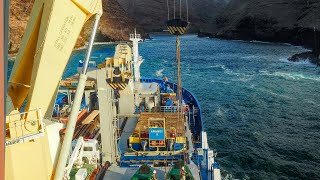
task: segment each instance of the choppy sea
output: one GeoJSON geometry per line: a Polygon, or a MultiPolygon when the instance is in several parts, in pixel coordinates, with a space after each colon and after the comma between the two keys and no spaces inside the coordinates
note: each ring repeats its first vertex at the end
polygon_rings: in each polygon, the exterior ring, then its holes
{"type": "MultiPolygon", "coordinates": [[[[209,145],[219,153],[216,160],[220,163],[224,179],[320,179],[320,68],[306,61],[296,63],[290,62],[286,59],[296,53],[307,51],[303,48],[286,44],[276,44],[272,43],[236,41],[202,38],[192,35],[181,36],[181,56],[182,82],[183,86],[192,91],[200,102],[202,109],[205,129],[208,133],[209,145]]],[[[140,44],[140,55],[144,57],[144,62],[141,66],[141,74],[145,77],[155,77],[162,78],[167,75],[171,80],[176,81],[175,58],[175,37],[167,35],[151,35],[152,40],[148,40],[140,44]]],[[[96,45],[91,58],[99,63],[103,62],[105,57],[113,55],[115,45],[96,45]]],[[[68,65],[65,70],[64,78],[74,74],[79,60],[84,59],[85,50],[78,50],[73,52],[68,65]]],[[[9,72],[13,65],[9,63],[9,72]]]]}

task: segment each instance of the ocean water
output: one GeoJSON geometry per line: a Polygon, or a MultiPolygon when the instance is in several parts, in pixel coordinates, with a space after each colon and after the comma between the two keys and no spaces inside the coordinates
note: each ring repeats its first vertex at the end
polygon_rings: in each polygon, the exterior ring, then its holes
{"type": "MultiPolygon", "coordinates": [[[[181,36],[181,58],[182,82],[183,86],[193,92],[200,102],[202,109],[205,129],[208,133],[209,145],[219,153],[216,160],[220,163],[224,179],[320,179],[320,67],[311,64],[307,61],[296,63],[290,62],[286,59],[293,54],[305,51],[302,47],[293,46],[286,44],[278,44],[259,42],[232,41],[204,38],[199,38],[194,35],[181,36]]],[[[145,60],[141,67],[141,73],[143,77],[155,77],[162,78],[167,75],[172,81],[176,81],[175,58],[175,37],[166,35],[152,35],[152,39],[140,44],[140,54],[145,60]]],[[[114,45],[96,45],[91,58],[99,63],[103,62],[105,57],[114,55],[114,45]]],[[[67,77],[75,73],[78,60],[84,59],[85,50],[78,50],[73,53],[63,77],[67,77]]]]}
{"type": "MultiPolygon", "coordinates": [[[[307,61],[296,63],[290,62],[286,59],[296,53],[307,51],[303,48],[284,44],[277,44],[258,42],[231,41],[205,38],[198,38],[193,35],[181,37],[182,85],[192,91],[200,102],[203,113],[205,129],[208,133],[209,145],[218,152],[217,161],[221,164],[223,175],[227,179],[320,179],[320,67],[311,64],[307,61]]],[[[170,78],[177,75],[174,69],[175,61],[175,38],[170,36],[164,36],[156,35],[154,39],[141,44],[141,54],[145,60],[142,66],[142,74],[146,76],[162,77],[167,74],[170,78]]]]}

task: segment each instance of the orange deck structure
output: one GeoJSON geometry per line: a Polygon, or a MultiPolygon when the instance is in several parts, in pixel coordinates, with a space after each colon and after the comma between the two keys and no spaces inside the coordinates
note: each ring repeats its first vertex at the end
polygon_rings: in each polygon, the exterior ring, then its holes
{"type": "MultiPolygon", "coordinates": [[[[97,110],[95,110],[89,113],[85,110],[83,110],[83,111],[79,113],[75,130],[73,137],[73,141],[74,139],[78,139],[81,135],[82,136],[86,139],[90,138],[95,136],[95,133],[97,133],[100,126],[99,111],[97,110]]],[[[62,139],[66,130],[65,128],[60,130],[60,134],[62,139]]]]}
{"type": "MultiPolygon", "coordinates": [[[[60,81],[60,87],[71,89],[76,89],[76,88],[78,84],[79,76],[77,73],[76,75],[69,77],[60,81]]],[[[86,82],[85,88],[88,89],[94,89],[94,88],[96,84],[95,79],[94,79],[90,77],[89,76],[86,82]]]]}

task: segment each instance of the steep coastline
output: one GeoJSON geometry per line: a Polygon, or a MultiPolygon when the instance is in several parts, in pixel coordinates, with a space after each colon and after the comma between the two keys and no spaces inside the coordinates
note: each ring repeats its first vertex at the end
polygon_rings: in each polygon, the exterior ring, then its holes
{"type": "MultiPolygon", "coordinates": [[[[166,29],[166,22],[168,18],[168,9],[166,0],[117,0],[119,3],[130,16],[134,18],[137,23],[143,27],[146,31],[151,32],[160,32],[166,29]]],[[[189,32],[193,33],[199,31],[211,31],[211,23],[215,15],[219,14],[220,10],[226,5],[229,0],[188,0],[188,10],[189,20],[191,24],[189,32]]],[[[169,5],[169,15],[172,19],[174,15],[173,2],[176,2],[176,17],[179,17],[179,1],[168,1],[169,5]]],[[[182,19],[187,19],[187,14],[186,1],[181,1],[181,13],[182,19]]]]}
{"type": "MultiPolygon", "coordinates": [[[[320,60],[315,60],[314,57],[319,57],[320,17],[320,13],[316,13],[320,11],[320,2],[316,0],[310,0],[306,1],[298,0],[294,1],[290,0],[267,0],[263,1],[255,0],[232,0],[222,11],[220,14],[215,17],[212,26],[213,31],[207,32],[198,32],[199,37],[207,36],[226,39],[253,40],[273,42],[289,43],[295,45],[300,45],[312,50],[314,53],[313,57],[308,57],[314,63],[320,64],[320,60]]],[[[304,53],[305,54],[300,56],[296,55],[288,59],[296,61],[311,53],[304,53]]]]}
{"type": "MultiPolygon", "coordinates": [[[[129,34],[134,31],[135,28],[137,28],[138,32],[142,34],[143,38],[149,37],[145,32],[141,26],[137,25],[133,19],[129,17],[127,13],[123,9],[116,0],[103,0],[103,11],[104,11],[99,24],[99,29],[96,38],[96,42],[120,41],[129,39],[129,34]]],[[[29,18],[33,4],[33,1],[21,0],[11,0],[10,3],[9,26],[9,49],[8,53],[10,57],[14,57],[17,53],[19,49],[19,46],[29,18]]],[[[84,26],[76,44],[75,48],[83,47],[89,39],[93,23],[93,21],[91,18],[84,26]]]]}

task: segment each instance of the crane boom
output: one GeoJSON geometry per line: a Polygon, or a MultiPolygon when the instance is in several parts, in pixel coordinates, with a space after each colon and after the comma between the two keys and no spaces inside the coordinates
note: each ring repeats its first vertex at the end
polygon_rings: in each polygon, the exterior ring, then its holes
{"type": "Polygon", "coordinates": [[[92,16],[96,14],[102,15],[102,4],[101,0],[35,0],[31,13],[12,71],[8,85],[6,104],[7,105],[6,112],[6,149],[5,174],[7,180],[30,179],[38,180],[52,179],[54,175],[54,165],[57,158],[57,146],[52,142],[53,136],[59,137],[57,127],[54,128],[52,124],[46,126],[42,123],[42,119],[46,114],[51,115],[53,105],[58,87],[58,85],[78,37],[85,22],[92,16]],[[37,137],[37,133],[41,135],[37,137]]]}
{"type": "Polygon", "coordinates": [[[25,112],[30,109],[41,108],[43,115],[52,108],[52,102],[55,96],[58,85],[78,37],[85,22],[93,15],[97,13],[102,14],[102,9],[101,0],[65,0],[61,1],[55,0],[36,0],[34,4],[26,30],[22,40],[18,54],[10,76],[8,93],[14,106],[9,110],[20,109],[27,98],[25,112]]]}

